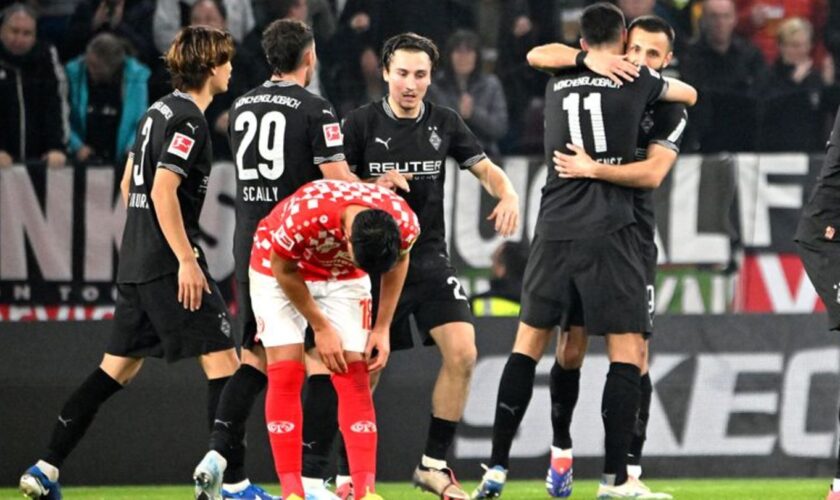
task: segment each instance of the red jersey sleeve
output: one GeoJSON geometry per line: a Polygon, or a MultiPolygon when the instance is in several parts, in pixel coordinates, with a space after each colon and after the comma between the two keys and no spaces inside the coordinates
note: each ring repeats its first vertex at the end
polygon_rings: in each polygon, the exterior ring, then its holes
{"type": "Polygon", "coordinates": [[[278,214],[275,220],[275,227],[271,227],[271,236],[270,240],[272,251],[284,258],[290,260],[299,260],[303,257],[304,251],[304,247],[305,235],[301,234],[305,229],[302,224],[301,217],[301,213],[295,196],[285,202],[283,208],[278,214]]]}
{"type": "Polygon", "coordinates": [[[415,213],[404,199],[396,195],[393,195],[391,212],[398,224],[401,236],[401,255],[407,254],[411,249],[420,234],[420,227],[418,219],[415,213]]]}

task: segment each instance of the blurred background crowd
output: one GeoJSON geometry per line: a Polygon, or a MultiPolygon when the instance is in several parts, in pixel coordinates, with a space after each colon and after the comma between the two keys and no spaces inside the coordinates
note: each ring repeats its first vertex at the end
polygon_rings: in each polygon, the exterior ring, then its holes
{"type": "MultiPolygon", "coordinates": [[[[121,164],[132,142],[136,125],[147,105],[170,90],[161,57],[180,26],[202,24],[228,29],[238,42],[230,91],[216,99],[208,112],[217,160],[231,157],[226,138],[227,111],[233,99],[270,76],[260,44],[261,30],[275,18],[297,18],[313,25],[320,69],[310,89],[330,100],[340,115],[384,94],[378,51],[386,37],[408,30],[431,37],[439,46],[443,57],[428,98],[458,110],[491,155],[542,154],[542,102],[547,76],[529,68],[524,57],[532,46],[558,41],[577,46],[579,13],[592,0],[29,0],[24,3],[0,0],[0,110],[0,168],[15,163],[42,160],[52,167],[77,162],[121,164]]],[[[840,54],[840,0],[615,0],[628,19],[653,13],[670,21],[677,33],[673,62],[665,72],[689,82],[700,91],[701,100],[693,110],[683,152],[760,151],[821,151],[840,98],[835,72],[840,54]]]]}

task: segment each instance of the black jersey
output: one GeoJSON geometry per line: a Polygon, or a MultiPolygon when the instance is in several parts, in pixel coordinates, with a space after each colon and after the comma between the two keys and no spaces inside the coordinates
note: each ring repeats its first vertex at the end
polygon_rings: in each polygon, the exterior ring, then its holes
{"type": "Polygon", "coordinates": [[[156,170],[162,167],[184,177],[176,192],[187,236],[200,261],[204,263],[203,253],[198,245],[199,233],[199,217],[206,192],[212,161],[212,147],[204,114],[188,94],[176,91],[153,103],[140,120],[133,147],[133,167],[130,182],[126,223],[121,246],[117,282],[122,283],[144,283],[164,275],[177,272],[179,267],[178,261],[168,244],[159,225],[151,195],[156,170]]]}
{"type": "MultiPolygon", "coordinates": [[[[571,70],[560,73],[550,79],[546,88],[545,121],[545,156],[547,165],[553,166],[552,158],[555,150],[567,152],[566,144],[571,143],[584,148],[596,161],[608,164],[621,164],[633,161],[637,142],[639,125],[646,106],[659,98],[667,87],[659,73],[642,66],[639,78],[622,86],[590,71],[571,70]]],[[[549,240],[571,240],[596,236],[609,233],[633,222],[633,189],[597,180],[559,178],[553,168],[548,168],[547,181],[543,188],[536,233],[549,240]]]]}
{"type": "Polygon", "coordinates": [[[424,257],[447,258],[443,203],[446,156],[452,156],[463,169],[470,168],[486,157],[475,136],[456,112],[448,108],[424,101],[419,117],[408,119],[396,118],[386,99],[365,105],[351,112],[344,121],[345,147],[348,163],[362,179],[380,176],[389,170],[413,174],[409,193],[399,192],[419,217],[421,233],[412,250],[411,269],[418,269],[424,265],[424,257]]]}
{"type": "Polygon", "coordinates": [[[833,128],[826,147],[826,154],[821,170],[809,199],[802,211],[802,215],[795,236],[796,241],[813,242],[840,242],[840,235],[836,234],[840,225],[840,111],[838,111],[833,128]]]}
{"type": "Polygon", "coordinates": [[[345,160],[340,124],[332,107],[327,101],[294,83],[286,81],[267,81],[234,101],[229,114],[231,148],[237,170],[236,209],[236,225],[234,237],[234,254],[237,280],[247,280],[253,235],[260,220],[270,213],[274,206],[308,182],[322,178],[320,164],[345,160]]]}
{"type": "MultiPolygon", "coordinates": [[[[647,159],[647,151],[649,146],[655,144],[665,147],[679,153],[687,121],[687,114],[686,107],[683,103],[663,102],[657,102],[646,109],[639,127],[639,138],[636,150],[635,160],[640,161],[647,159]]],[[[655,234],[655,223],[653,189],[636,189],[634,196],[634,212],[638,228],[645,242],[653,242],[655,234]]]]}

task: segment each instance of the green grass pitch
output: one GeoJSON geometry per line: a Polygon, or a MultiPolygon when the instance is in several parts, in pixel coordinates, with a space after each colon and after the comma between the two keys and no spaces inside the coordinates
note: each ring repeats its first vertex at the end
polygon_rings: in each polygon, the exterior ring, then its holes
{"type": "MultiPolygon", "coordinates": [[[[650,480],[645,482],[655,491],[661,491],[669,493],[679,500],[721,499],[742,500],[824,500],[830,479],[720,479],[699,480],[681,479],[676,480],[650,480]]],[[[66,487],[62,491],[66,500],[146,500],[191,499],[192,489],[186,486],[124,486],[120,487],[66,487]]],[[[503,498],[514,500],[548,499],[542,481],[512,481],[507,484],[503,498]]],[[[407,483],[383,483],[378,486],[378,492],[385,500],[433,500],[433,496],[414,489],[407,483]]],[[[593,499],[597,485],[595,481],[576,481],[572,499],[593,499]]],[[[21,498],[16,489],[0,489],[0,500],[21,498]]],[[[476,483],[468,482],[463,485],[470,491],[476,483]]],[[[279,487],[268,488],[275,494],[279,492],[279,487]]]]}

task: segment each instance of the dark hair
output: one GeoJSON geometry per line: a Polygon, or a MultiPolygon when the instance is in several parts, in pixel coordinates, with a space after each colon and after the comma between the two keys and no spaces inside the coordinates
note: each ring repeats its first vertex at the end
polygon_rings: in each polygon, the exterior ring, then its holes
{"type": "Polygon", "coordinates": [[[521,281],[524,275],[528,257],[527,244],[523,242],[513,242],[509,241],[502,243],[499,253],[499,262],[506,268],[506,277],[521,281]]]}
{"type": "Polygon", "coordinates": [[[213,28],[202,26],[189,26],[181,29],[174,39],[165,56],[165,62],[172,79],[172,83],[175,88],[183,91],[200,89],[206,82],[214,68],[221,66],[232,60],[234,53],[234,42],[230,33],[213,28]]]}
{"type": "Polygon", "coordinates": [[[584,9],[580,20],[582,38],[590,45],[596,46],[608,43],[614,43],[620,41],[622,33],[625,29],[625,19],[621,10],[616,6],[612,4],[604,2],[599,2],[584,9]]]}
{"type": "Polygon", "coordinates": [[[108,32],[101,32],[92,39],[88,44],[85,52],[93,56],[108,68],[110,76],[114,74],[123,66],[126,56],[126,49],[123,41],[114,35],[108,32]]]}
{"type": "Polygon", "coordinates": [[[190,14],[192,14],[192,11],[200,4],[204,1],[208,1],[213,4],[218,11],[223,20],[227,21],[228,17],[227,14],[227,10],[222,0],[199,0],[194,3],[190,9],[190,14]]]}
{"type": "Polygon", "coordinates": [[[273,0],[271,1],[265,1],[265,7],[269,19],[283,19],[288,17],[293,9],[300,6],[302,0],[273,0]]]}
{"type": "Polygon", "coordinates": [[[675,31],[669,23],[660,17],[653,15],[639,16],[631,22],[628,27],[628,33],[637,28],[649,33],[661,33],[665,34],[669,42],[669,48],[672,48],[675,38],[675,31]]]}
{"type": "Polygon", "coordinates": [[[359,268],[368,273],[383,273],[388,271],[395,263],[400,252],[401,237],[399,228],[394,218],[387,212],[377,209],[370,209],[357,213],[351,228],[351,241],[355,261],[359,268]]]}
{"type": "Polygon", "coordinates": [[[411,32],[407,32],[393,36],[384,43],[381,56],[381,63],[383,68],[387,70],[394,54],[397,50],[404,50],[421,52],[425,52],[431,60],[432,70],[436,69],[439,59],[439,52],[437,47],[434,42],[430,39],[411,32]]]}
{"type": "Polygon", "coordinates": [[[262,38],[262,46],[271,69],[274,74],[280,74],[293,72],[300,66],[305,50],[313,43],[314,37],[311,28],[301,21],[290,19],[280,19],[274,21],[264,30],[262,38]]]}
{"type": "Polygon", "coordinates": [[[481,44],[480,37],[474,31],[462,29],[454,32],[447,41],[446,47],[444,52],[443,63],[445,70],[450,76],[454,76],[451,59],[452,53],[458,49],[464,47],[476,53],[476,64],[472,74],[480,73],[482,63],[481,52],[481,44]]]}

